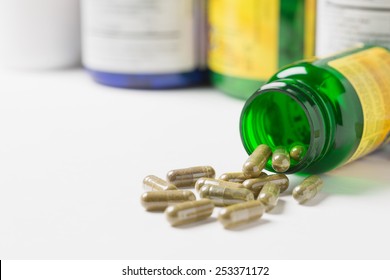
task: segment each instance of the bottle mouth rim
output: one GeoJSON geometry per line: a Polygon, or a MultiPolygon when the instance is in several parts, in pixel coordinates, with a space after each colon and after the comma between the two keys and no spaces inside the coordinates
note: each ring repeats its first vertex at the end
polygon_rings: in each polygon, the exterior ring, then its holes
{"type": "MultiPolygon", "coordinates": [[[[320,157],[325,145],[325,122],[321,112],[322,112],[321,106],[317,99],[312,93],[311,89],[295,80],[287,79],[282,79],[264,85],[249,98],[243,107],[240,119],[240,132],[241,140],[247,153],[249,154],[254,151],[245,142],[245,135],[243,120],[244,122],[244,116],[249,107],[252,102],[261,96],[264,96],[268,93],[278,93],[286,95],[293,99],[302,109],[306,116],[310,127],[310,141],[306,153],[302,159],[288,169],[285,173],[290,174],[298,172],[304,172],[306,168],[320,157]]],[[[258,143],[258,145],[263,144],[270,144],[268,143],[258,143]]],[[[279,173],[274,170],[270,170],[274,172],[279,173]]]]}

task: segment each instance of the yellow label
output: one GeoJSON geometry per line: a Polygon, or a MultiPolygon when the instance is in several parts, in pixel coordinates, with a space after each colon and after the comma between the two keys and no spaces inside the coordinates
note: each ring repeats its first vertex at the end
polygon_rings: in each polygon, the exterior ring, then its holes
{"type": "MultiPolygon", "coordinates": [[[[267,80],[278,70],[280,62],[278,58],[280,45],[279,38],[281,30],[280,25],[280,20],[289,21],[293,20],[290,18],[281,19],[281,10],[294,7],[296,13],[295,17],[297,22],[303,21],[303,34],[283,34],[288,37],[295,36],[297,45],[303,39],[303,56],[307,58],[313,56],[314,52],[315,24],[316,0],[301,0],[296,3],[288,3],[288,1],[274,0],[209,0],[210,44],[208,60],[210,69],[219,73],[242,78],[258,80],[267,80]],[[298,12],[300,8],[302,11],[298,12]]],[[[284,32],[294,32],[292,28],[284,32]]],[[[290,22],[291,27],[296,23],[290,22]]],[[[296,59],[304,58],[298,56],[296,59]]],[[[282,62],[289,63],[294,61],[282,62]]]]}
{"type": "Polygon", "coordinates": [[[316,17],[316,0],[306,0],[305,3],[305,15],[304,34],[305,34],[304,41],[304,54],[305,58],[309,58],[314,56],[315,42],[316,17]]]}
{"type": "Polygon", "coordinates": [[[210,34],[209,66],[211,70],[233,76],[251,79],[267,79],[278,70],[278,40],[279,18],[280,5],[279,0],[247,0],[243,1],[233,0],[209,0],[209,18],[211,27],[210,34]]]}
{"type": "Polygon", "coordinates": [[[384,48],[376,47],[365,50],[328,62],[329,65],[341,73],[353,86],[360,100],[364,117],[363,132],[361,140],[357,149],[348,162],[352,161],[365,155],[376,149],[383,144],[389,142],[390,134],[390,52],[384,48]]]}

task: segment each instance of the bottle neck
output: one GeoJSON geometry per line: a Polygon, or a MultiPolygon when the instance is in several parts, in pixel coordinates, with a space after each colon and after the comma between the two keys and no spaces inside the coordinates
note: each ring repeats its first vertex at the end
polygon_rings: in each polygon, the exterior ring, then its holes
{"type": "MultiPolygon", "coordinates": [[[[296,144],[303,145],[306,151],[302,159],[296,161],[292,160],[288,173],[302,172],[313,163],[321,158],[330,146],[330,116],[324,101],[318,93],[304,82],[290,79],[279,79],[267,84],[263,86],[247,101],[242,112],[241,119],[241,135],[244,146],[249,154],[260,144],[267,144],[273,149],[279,146],[283,146],[289,149],[296,144]]],[[[273,171],[269,161],[267,169],[273,171]]]]}

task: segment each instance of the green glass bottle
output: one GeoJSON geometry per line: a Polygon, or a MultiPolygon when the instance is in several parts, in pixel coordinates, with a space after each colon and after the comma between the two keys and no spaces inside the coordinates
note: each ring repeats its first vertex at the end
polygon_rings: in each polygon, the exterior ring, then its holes
{"type": "MultiPolygon", "coordinates": [[[[308,174],[325,172],[361,157],[369,153],[390,141],[390,51],[386,48],[375,46],[365,46],[358,48],[352,49],[327,58],[309,61],[298,62],[282,69],[248,99],[242,111],[240,122],[240,131],[243,144],[249,155],[259,144],[268,144],[273,151],[279,145],[291,150],[295,147],[302,147],[305,153],[301,159],[291,159],[291,165],[287,173],[299,172],[308,174]]],[[[267,170],[273,171],[270,160],[266,166],[267,170]]]]}
{"type": "Polygon", "coordinates": [[[280,67],[297,60],[314,56],[315,20],[316,0],[310,0],[210,0],[208,9],[210,28],[209,66],[211,70],[211,80],[213,85],[229,95],[242,99],[246,99],[272,76],[280,67]]]}

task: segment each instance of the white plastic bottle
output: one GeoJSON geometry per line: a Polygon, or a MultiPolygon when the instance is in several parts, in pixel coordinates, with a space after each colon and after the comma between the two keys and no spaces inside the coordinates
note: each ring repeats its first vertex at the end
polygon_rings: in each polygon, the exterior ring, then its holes
{"type": "Polygon", "coordinates": [[[375,45],[381,45],[386,47],[390,47],[390,0],[317,0],[317,27],[316,54],[321,56],[336,52],[346,48],[350,48],[358,43],[363,43],[375,45]]]}
{"type": "Polygon", "coordinates": [[[80,9],[79,11],[80,0],[0,0],[0,64],[14,68],[28,70],[43,70],[65,68],[80,65],[80,9]]]}
{"type": "Polygon", "coordinates": [[[82,0],[82,26],[83,64],[96,82],[111,86],[129,88],[147,88],[154,89],[184,87],[202,83],[206,80],[207,74],[205,62],[206,50],[205,17],[205,0],[98,0],[82,0]]]}

